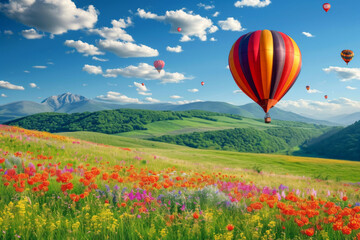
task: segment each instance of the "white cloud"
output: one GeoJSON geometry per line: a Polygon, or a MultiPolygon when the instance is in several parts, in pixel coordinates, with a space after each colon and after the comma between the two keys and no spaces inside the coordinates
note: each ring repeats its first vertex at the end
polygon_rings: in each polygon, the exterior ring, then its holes
{"type": "Polygon", "coordinates": [[[95,56],[93,56],[92,59],[98,61],[105,62],[109,60],[107,59],[105,59],[99,58],[95,56]]]}
{"type": "Polygon", "coordinates": [[[92,33],[97,34],[106,39],[113,40],[121,40],[130,42],[134,41],[131,35],[127,34],[127,33],[124,29],[132,25],[132,22],[130,17],[128,17],[127,20],[122,19],[116,20],[112,20],[111,23],[113,26],[112,28],[104,27],[100,29],[90,29],[89,32],[92,33]]]}
{"type": "Polygon", "coordinates": [[[96,99],[104,101],[107,101],[121,103],[143,103],[136,98],[131,98],[126,96],[122,94],[117,92],[110,91],[105,95],[101,95],[96,97],[96,99]]]}
{"type": "Polygon", "coordinates": [[[271,2],[270,0],[242,0],[235,2],[234,6],[237,7],[241,8],[245,6],[248,7],[259,7],[259,8],[268,6],[271,2]]]}
{"type": "Polygon", "coordinates": [[[352,90],[356,90],[357,88],[356,87],[346,86],[347,89],[352,90]]]}
{"type": "Polygon", "coordinates": [[[51,62],[47,62],[48,65],[53,65],[55,63],[51,62]]]}
{"type": "Polygon", "coordinates": [[[291,100],[286,100],[280,101],[277,105],[279,108],[290,111],[309,116],[317,116],[318,119],[322,118],[323,119],[327,117],[339,115],[343,114],[347,114],[360,111],[360,102],[352,100],[347,98],[341,97],[342,98],[326,101],[316,101],[300,99],[295,101],[291,100]]]}
{"type": "Polygon", "coordinates": [[[96,74],[94,75],[101,74],[103,73],[101,66],[96,66],[85,64],[82,70],[85,71],[90,74],[96,74]]]}
{"type": "Polygon", "coordinates": [[[214,25],[211,27],[210,26],[209,33],[213,33],[217,31],[218,31],[218,27],[214,25]]]}
{"type": "Polygon", "coordinates": [[[237,20],[232,17],[230,17],[226,19],[228,20],[218,21],[218,23],[222,30],[231,31],[243,31],[247,29],[243,28],[242,29],[241,23],[237,20]]]}
{"type": "Polygon", "coordinates": [[[27,39],[40,39],[45,36],[43,34],[39,34],[34,28],[30,28],[32,29],[24,30],[21,32],[23,37],[27,39]]]}
{"type": "Polygon", "coordinates": [[[166,50],[170,52],[174,52],[179,53],[183,51],[182,47],[179,45],[175,46],[177,47],[172,47],[168,46],[167,45],[166,50]]]}
{"type": "Polygon", "coordinates": [[[33,68],[40,69],[45,69],[48,67],[46,66],[36,65],[38,66],[32,66],[33,68]]]}
{"type": "Polygon", "coordinates": [[[81,85],[84,87],[88,86],[88,84],[85,84],[85,83],[81,85]]]}
{"type": "Polygon", "coordinates": [[[146,97],[145,100],[152,103],[160,103],[161,101],[160,100],[149,97],[146,97]]]}
{"type": "Polygon", "coordinates": [[[307,92],[311,94],[316,93],[323,93],[319,90],[315,89],[309,89],[307,92]]]}
{"type": "Polygon", "coordinates": [[[173,95],[169,97],[173,99],[179,99],[183,97],[177,95],[173,95]]]}
{"type": "Polygon", "coordinates": [[[221,13],[217,11],[211,16],[216,17],[221,13]]]}
{"type": "Polygon", "coordinates": [[[34,83],[31,83],[29,84],[31,88],[36,88],[38,86],[34,83]]]}
{"type": "Polygon", "coordinates": [[[4,30],[4,34],[7,35],[13,35],[13,32],[10,30],[4,30]]]}
{"type": "Polygon", "coordinates": [[[213,5],[208,5],[201,3],[197,4],[197,6],[201,8],[201,7],[205,9],[205,10],[209,10],[215,8],[215,6],[213,5]]]}
{"type": "Polygon", "coordinates": [[[239,90],[234,90],[233,93],[236,94],[243,93],[243,91],[239,90]]]}
{"type": "Polygon", "coordinates": [[[134,82],[134,86],[137,87],[136,90],[141,95],[153,95],[150,93],[145,93],[150,90],[148,89],[147,88],[145,84],[143,86],[142,83],[134,82]]]}
{"type": "Polygon", "coordinates": [[[153,94],[148,92],[143,92],[139,91],[138,94],[146,96],[150,96],[153,94]]]}
{"type": "Polygon", "coordinates": [[[226,68],[229,69],[229,65],[227,65],[226,68]]]}
{"type": "Polygon", "coordinates": [[[218,40],[213,37],[212,38],[211,36],[210,41],[216,41],[218,40]]]}
{"type": "Polygon", "coordinates": [[[311,38],[309,37],[313,37],[315,36],[308,32],[302,32],[303,36],[304,34],[305,36],[311,38]]]}
{"type": "Polygon", "coordinates": [[[27,70],[23,71],[26,73],[30,73],[31,72],[27,70]]]}
{"type": "Polygon", "coordinates": [[[105,74],[103,75],[106,77],[116,77],[119,75],[129,78],[138,78],[148,80],[158,80],[162,82],[163,83],[177,83],[182,82],[182,81],[187,79],[191,79],[191,77],[187,77],[180,73],[176,72],[175,73],[165,72],[164,69],[159,74],[156,69],[152,66],[146,63],[140,63],[138,64],[140,65],[136,66],[131,65],[124,68],[111,69],[107,69],[105,74]]]}
{"type": "Polygon", "coordinates": [[[76,52],[82,53],[85,55],[83,56],[94,55],[104,55],[104,53],[100,51],[99,50],[96,46],[89,44],[80,40],[75,41],[73,40],[66,40],[64,44],[69,47],[75,48],[78,51],[76,52]]]}
{"type": "Polygon", "coordinates": [[[202,41],[206,41],[207,38],[206,33],[207,29],[210,29],[213,25],[212,21],[206,17],[201,17],[203,16],[193,14],[193,12],[186,12],[182,9],[174,11],[166,11],[165,15],[159,16],[150,12],[146,12],[142,9],[138,9],[137,13],[141,18],[148,19],[152,19],[164,22],[170,24],[171,26],[170,32],[179,34],[177,30],[178,27],[181,27],[182,31],[180,33],[183,35],[180,41],[184,42],[191,40],[191,36],[198,37],[202,41]]]}
{"type": "Polygon", "coordinates": [[[180,42],[185,42],[191,41],[195,40],[186,35],[183,35],[181,39],[180,38],[180,42]]]}
{"type": "Polygon", "coordinates": [[[186,104],[197,102],[204,102],[201,100],[196,99],[198,100],[183,100],[175,102],[168,102],[171,104],[181,105],[186,104]]]}
{"type": "Polygon", "coordinates": [[[14,85],[6,81],[0,80],[0,89],[4,89],[17,90],[24,90],[24,88],[25,87],[21,86],[14,85]]]}
{"type": "Polygon", "coordinates": [[[77,30],[85,28],[92,28],[97,21],[98,17],[98,13],[94,6],[90,5],[85,9],[77,8],[74,2],[70,0],[9,0],[9,3],[0,3],[0,10],[6,14],[10,18],[41,31],[48,32],[54,34],[62,34],[70,30],[77,30]]]}
{"type": "Polygon", "coordinates": [[[157,56],[160,54],[157,50],[142,44],[138,45],[133,43],[127,42],[123,42],[112,40],[100,40],[98,44],[101,49],[111,52],[115,54],[120,57],[126,58],[131,57],[152,57],[157,56]]]}
{"type": "Polygon", "coordinates": [[[195,93],[199,91],[200,90],[193,88],[195,89],[188,89],[189,92],[195,93]]]}
{"type": "Polygon", "coordinates": [[[1,96],[2,97],[6,98],[8,96],[2,93],[1,96]]]}
{"type": "Polygon", "coordinates": [[[349,68],[339,67],[329,66],[328,68],[324,68],[323,71],[327,73],[333,72],[337,73],[337,74],[341,81],[360,80],[360,68],[349,68]]]}

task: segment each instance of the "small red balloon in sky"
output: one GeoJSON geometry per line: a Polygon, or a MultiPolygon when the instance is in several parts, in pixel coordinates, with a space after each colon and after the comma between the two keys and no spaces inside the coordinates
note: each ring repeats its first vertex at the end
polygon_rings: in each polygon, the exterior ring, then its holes
{"type": "Polygon", "coordinates": [[[203,80],[201,83],[202,87],[204,84],[203,80]]]}
{"type": "Polygon", "coordinates": [[[326,99],[328,99],[328,96],[326,95],[323,97],[326,99]]]}
{"type": "Polygon", "coordinates": [[[181,32],[182,29],[179,27],[177,29],[178,32],[181,32]]]}
{"type": "Polygon", "coordinates": [[[146,84],[142,83],[142,87],[143,86],[146,84]]]}
{"type": "Polygon", "coordinates": [[[327,13],[331,7],[332,6],[328,3],[324,3],[323,6],[323,8],[327,13]]]}

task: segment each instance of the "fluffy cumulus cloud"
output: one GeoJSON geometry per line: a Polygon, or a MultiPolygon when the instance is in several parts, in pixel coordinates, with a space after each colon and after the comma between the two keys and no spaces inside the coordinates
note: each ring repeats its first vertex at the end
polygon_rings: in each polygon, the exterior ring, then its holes
{"type": "Polygon", "coordinates": [[[243,28],[242,29],[241,23],[237,20],[232,17],[230,17],[225,20],[221,21],[218,21],[218,23],[222,30],[231,31],[243,31],[247,29],[243,28]]]}
{"type": "Polygon", "coordinates": [[[85,64],[82,70],[85,71],[90,74],[96,74],[94,75],[102,74],[103,72],[101,66],[96,66],[85,64]]]}
{"type": "Polygon", "coordinates": [[[268,6],[271,2],[270,0],[239,0],[241,1],[236,1],[234,5],[236,7],[242,8],[243,7],[257,7],[259,8],[268,6]]]}
{"type": "Polygon", "coordinates": [[[1,96],[2,97],[6,98],[8,96],[2,93],[1,96]]]}
{"type": "Polygon", "coordinates": [[[0,89],[18,90],[24,90],[24,87],[22,86],[14,85],[9,82],[1,80],[0,81],[0,89]]]}
{"type": "Polygon", "coordinates": [[[281,101],[276,105],[280,108],[285,110],[294,112],[308,116],[313,116],[320,119],[324,119],[328,117],[333,116],[344,114],[347,114],[360,111],[360,101],[355,101],[344,97],[340,97],[342,98],[326,101],[316,101],[300,99],[295,101],[291,100],[285,100],[281,101]]]}
{"type": "Polygon", "coordinates": [[[0,11],[4,12],[9,17],[28,26],[33,27],[41,31],[48,32],[52,34],[62,34],[70,30],[77,30],[87,28],[92,28],[98,20],[98,13],[93,5],[89,5],[86,9],[78,8],[72,0],[10,0],[6,3],[0,3],[0,11]]]}
{"type": "Polygon", "coordinates": [[[316,93],[323,93],[319,90],[315,89],[311,89],[307,91],[307,92],[311,94],[316,93]]]}
{"type": "Polygon", "coordinates": [[[358,88],[350,86],[346,86],[347,89],[352,90],[356,90],[358,88]]]}
{"type": "Polygon", "coordinates": [[[209,33],[213,33],[217,31],[218,31],[218,27],[214,25],[211,27],[210,26],[209,33]]]}
{"type": "Polygon", "coordinates": [[[200,90],[193,88],[195,89],[188,89],[189,92],[195,93],[199,91],[200,90]]]}
{"type": "Polygon", "coordinates": [[[36,88],[38,86],[34,83],[30,83],[29,86],[32,88],[36,88]]]}
{"type": "Polygon", "coordinates": [[[187,77],[185,76],[181,73],[175,72],[176,73],[165,72],[163,69],[159,74],[156,69],[152,66],[146,63],[141,63],[137,66],[135,66],[131,65],[124,68],[111,69],[107,69],[105,74],[103,75],[106,77],[117,77],[118,75],[129,78],[136,78],[148,80],[158,80],[162,82],[163,83],[177,83],[182,82],[182,81],[187,79],[191,79],[191,77],[187,77]]]}
{"type": "Polygon", "coordinates": [[[304,34],[305,36],[311,38],[309,37],[313,37],[315,36],[308,32],[302,32],[303,36],[304,34]]]}
{"type": "Polygon", "coordinates": [[[161,101],[157,99],[155,99],[151,97],[147,97],[144,99],[148,102],[153,103],[160,103],[161,101]]]}
{"type": "Polygon", "coordinates": [[[138,104],[142,103],[139,99],[135,98],[133,98],[127,97],[127,96],[117,92],[110,91],[105,95],[101,95],[96,97],[96,99],[104,101],[114,102],[119,103],[138,103],[138,104]]]}
{"type": "Polygon", "coordinates": [[[215,6],[213,5],[208,5],[201,3],[200,3],[196,5],[198,6],[198,7],[206,9],[204,10],[209,10],[215,8],[215,6]]]}
{"type": "Polygon", "coordinates": [[[175,46],[177,47],[173,47],[167,46],[166,49],[167,51],[172,52],[179,53],[183,51],[182,47],[179,45],[175,46]]]}
{"type": "Polygon", "coordinates": [[[149,90],[144,83],[144,86],[142,83],[134,82],[134,86],[136,87],[136,92],[137,90],[138,94],[148,96],[153,94],[147,91],[149,91],[149,90]]]}
{"type": "Polygon", "coordinates": [[[173,99],[179,99],[183,97],[177,95],[173,95],[169,97],[173,99]]]}
{"type": "Polygon", "coordinates": [[[132,25],[131,17],[130,19],[128,16],[127,20],[122,19],[116,20],[112,20],[111,23],[113,26],[112,28],[104,27],[100,29],[90,29],[89,32],[95,34],[97,34],[106,39],[115,40],[121,40],[130,42],[134,41],[131,35],[127,34],[127,33],[124,29],[132,25]]]}
{"type": "Polygon", "coordinates": [[[43,34],[39,34],[34,28],[30,28],[32,29],[25,30],[24,29],[21,33],[24,38],[29,39],[40,39],[45,36],[43,34]]]}
{"type": "Polygon", "coordinates": [[[212,38],[211,36],[210,41],[214,41],[213,42],[218,40],[213,37],[212,38]]]}
{"type": "Polygon", "coordinates": [[[146,11],[142,9],[137,9],[137,15],[145,19],[152,19],[166,23],[171,25],[170,33],[179,33],[176,28],[181,27],[182,29],[181,33],[183,35],[180,41],[189,41],[192,39],[191,36],[198,37],[202,41],[207,41],[207,32],[213,25],[212,21],[206,17],[203,17],[199,15],[193,14],[193,12],[186,12],[182,9],[174,11],[166,11],[165,15],[161,16],[150,12],[146,12],[146,11]]]}
{"type": "Polygon", "coordinates": [[[113,53],[120,57],[124,58],[135,57],[151,57],[158,56],[159,54],[158,50],[152,48],[142,44],[138,45],[130,42],[124,42],[113,40],[100,40],[98,44],[99,47],[103,50],[105,50],[113,53]]]}
{"type": "Polygon", "coordinates": [[[36,66],[32,66],[33,68],[38,69],[46,69],[47,67],[48,66],[37,65],[36,66]]]}
{"type": "Polygon", "coordinates": [[[85,56],[94,55],[103,55],[104,53],[99,50],[96,46],[89,44],[80,40],[75,41],[73,40],[66,40],[64,44],[69,47],[75,48],[77,51],[77,52],[81,53],[85,56]]]}
{"type": "Polygon", "coordinates": [[[109,60],[107,59],[99,58],[95,56],[93,56],[92,59],[98,61],[105,62],[109,60]]]}
{"type": "Polygon", "coordinates": [[[211,16],[216,17],[221,13],[217,11],[211,16]]]}
{"type": "Polygon", "coordinates": [[[341,81],[360,80],[360,68],[349,68],[339,67],[329,66],[328,68],[324,68],[323,71],[327,73],[334,72],[335,72],[340,79],[341,81]]]}

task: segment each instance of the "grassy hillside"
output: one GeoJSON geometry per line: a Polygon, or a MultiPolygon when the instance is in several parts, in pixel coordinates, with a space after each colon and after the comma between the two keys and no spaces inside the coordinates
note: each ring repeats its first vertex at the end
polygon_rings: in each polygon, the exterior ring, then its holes
{"type": "Polygon", "coordinates": [[[321,156],[340,159],[344,159],[360,161],[360,121],[359,121],[345,128],[338,131],[332,132],[334,134],[327,134],[311,141],[304,147],[305,152],[309,153],[313,153],[321,156]]]}
{"type": "Polygon", "coordinates": [[[278,174],[290,174],[300,176],[307,176],[325,179],[352,181],[360,181],[357,174],[360,169],[360,163],[356,162],[316,158],[288,156],[283,155],[267,154],[242,153],[226,151],[196,149],[187,147],[164,143],[104,134],[87,132],[72,132],[70,133],[60,133],[64,136],[70,136],[76,138],[98,143],[122,147],[134,148],[138,151],[160,156],[166,157],[165,161],[177,163],[183,161],[185,165],[194,163],[195,162],[205,169],[223,169],[224,167],[237,171],[241,169],[255,169],[278,174]]]}

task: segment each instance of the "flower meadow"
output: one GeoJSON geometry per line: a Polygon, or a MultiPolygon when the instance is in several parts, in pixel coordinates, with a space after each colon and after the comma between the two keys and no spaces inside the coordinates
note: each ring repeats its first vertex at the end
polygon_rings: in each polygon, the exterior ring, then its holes
{"type": "Polygon", "coordinates": [[[0,125],[0,239],[216,239],[356,239],[360,240],[360,183],[326,181],[302,176],[278,175],[247,170],[236,170],[221,166],[212,169],[197,165],[195,156],[192,164],[179,161],[172,162],[163,157],[146,153],[133,149],[102,145],[53,134],[0,125]]]}

